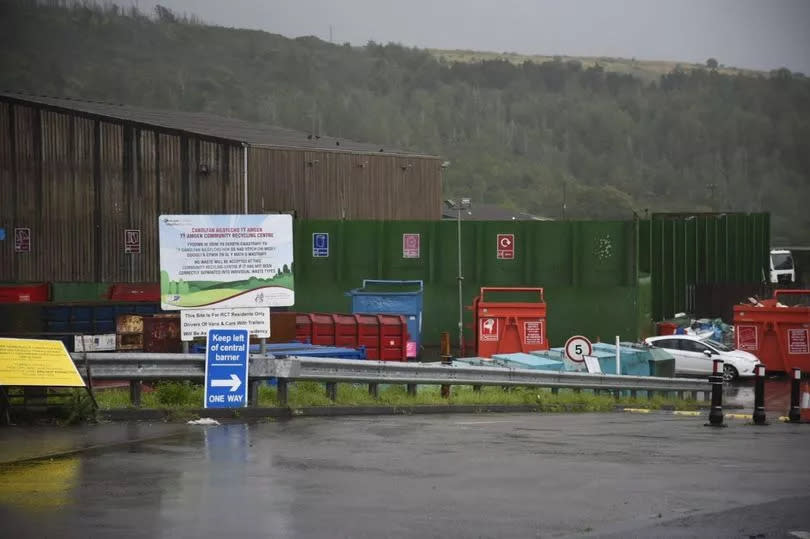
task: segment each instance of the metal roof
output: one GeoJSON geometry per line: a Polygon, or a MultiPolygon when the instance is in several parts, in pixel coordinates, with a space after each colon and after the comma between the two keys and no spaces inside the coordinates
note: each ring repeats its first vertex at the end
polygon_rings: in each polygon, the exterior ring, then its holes
{"type": "Polygon", "coordinates": [[[326,136],[315,137],[307,133],[285,128],[204,113],[140,108],[125,105],[66,98],[51,97],[20,93],[0,92],[0,100],[39,105],[62,112],[76,112],[86,115],[102,118],[106,118],[187,133],[193,135],[248,144],[253,146],[322,151],[330,151],[392,154],[431,157],[435,156],[389,148],[382,145],[363,143],[345,139],[326,136]]]}

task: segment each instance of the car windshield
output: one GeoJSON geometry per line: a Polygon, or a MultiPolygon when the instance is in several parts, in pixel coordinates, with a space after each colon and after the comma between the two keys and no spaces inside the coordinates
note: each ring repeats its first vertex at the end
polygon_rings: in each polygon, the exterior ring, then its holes
{"type": "Polygon", "coordinates": [[[772,259],[773,268],[776,270],[788,270],[793,269],[793,262],[791,254],[781,254],[777,253],[771,255],[772,259]]]}
{"type": "Polygon", "coordinates": [[[731,352],[733,349],[721,343],[711,339],[703,339],[703,342],[723,352],[731,352]]]}

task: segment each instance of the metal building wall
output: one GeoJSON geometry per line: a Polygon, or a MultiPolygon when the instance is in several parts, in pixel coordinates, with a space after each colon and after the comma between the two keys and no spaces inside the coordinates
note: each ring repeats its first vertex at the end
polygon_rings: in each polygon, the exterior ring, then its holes
{"type": "Polygon", "coordinates": [[[437,220],[441,218],[441,175],[440,160],[432,157],[362,154],[324,151],[319,152],[251,147],[249,151],[249,210],[255,213],[296,211],[298,218],[310,219],[437,220]]]}
{"type": "Polygon", "coordinates": [[[39,281],[60,282],[155,282],[158,277],[157,217],[162,213],[242,212],[243,206],[242,148],[234,143],[208,140],[147,128],[134,124],[52,111],[47,108],[0,102],[0,226],[6,230],[7,240],[0,242],[0,281],[23,282],[39,281]],[[124,253],[124,229],[141,229],[142,252],[136,255],[124,253]],[[30,253],[14,253],[14,228],[31,228],[32,248],[30,253]],[[200,163],[208,165],[210,173],[202,174],[197,170],[200,163]]]}
{"type": "MultiPolygon", "coordinates": [[[[214,140],[126,121],[52,110],[46,105],[0,102],[0,229],[5,228],[8,238],[0,243],[0,281],[23,282],[155,282],[158,277],[157,217],[161,214],[244,213],[243,147],[234,141],[214,140]],[[32,253],[14,253],[13,233],[16,227],[32,229],[32,253]],[[125,229],[141,229],[142,253],[135,255],[124,253],[125,229]],[[200,172],[200,165],[207,165],[207,172],[200,172]]],[[[312,151],[250,147],[249,152],[249,211],[258,213],[293,212],[300,218],[373,219],[439,219],[441,204],[440,160],[432,157],[358,154],[340,151],[312,151]]]]}

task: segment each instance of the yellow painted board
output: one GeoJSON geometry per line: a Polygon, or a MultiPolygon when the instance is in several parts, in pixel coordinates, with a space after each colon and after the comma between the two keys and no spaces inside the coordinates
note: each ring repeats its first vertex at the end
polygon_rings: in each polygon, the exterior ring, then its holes
{"type": "Polygon", "coordinates": [[[85,387],[85,383],[61,341],[28,339],[0,338],[0,386],[35,386],[58,387],[85,387]]]}

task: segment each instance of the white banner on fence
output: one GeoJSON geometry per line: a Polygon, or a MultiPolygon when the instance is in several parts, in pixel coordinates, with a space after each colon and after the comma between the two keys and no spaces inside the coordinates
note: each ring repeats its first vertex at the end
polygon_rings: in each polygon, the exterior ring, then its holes
{"type": "Polygon", "coordinates": [[[234,329],[239,328],[247,328],[251,336],[259,338],[270,338],[270,308],[259,308],[206,309],[186,309],[181,312],[181,339],[187,342],[199,337],[206,337],[209,329],[216,328],[234,329]]]}

